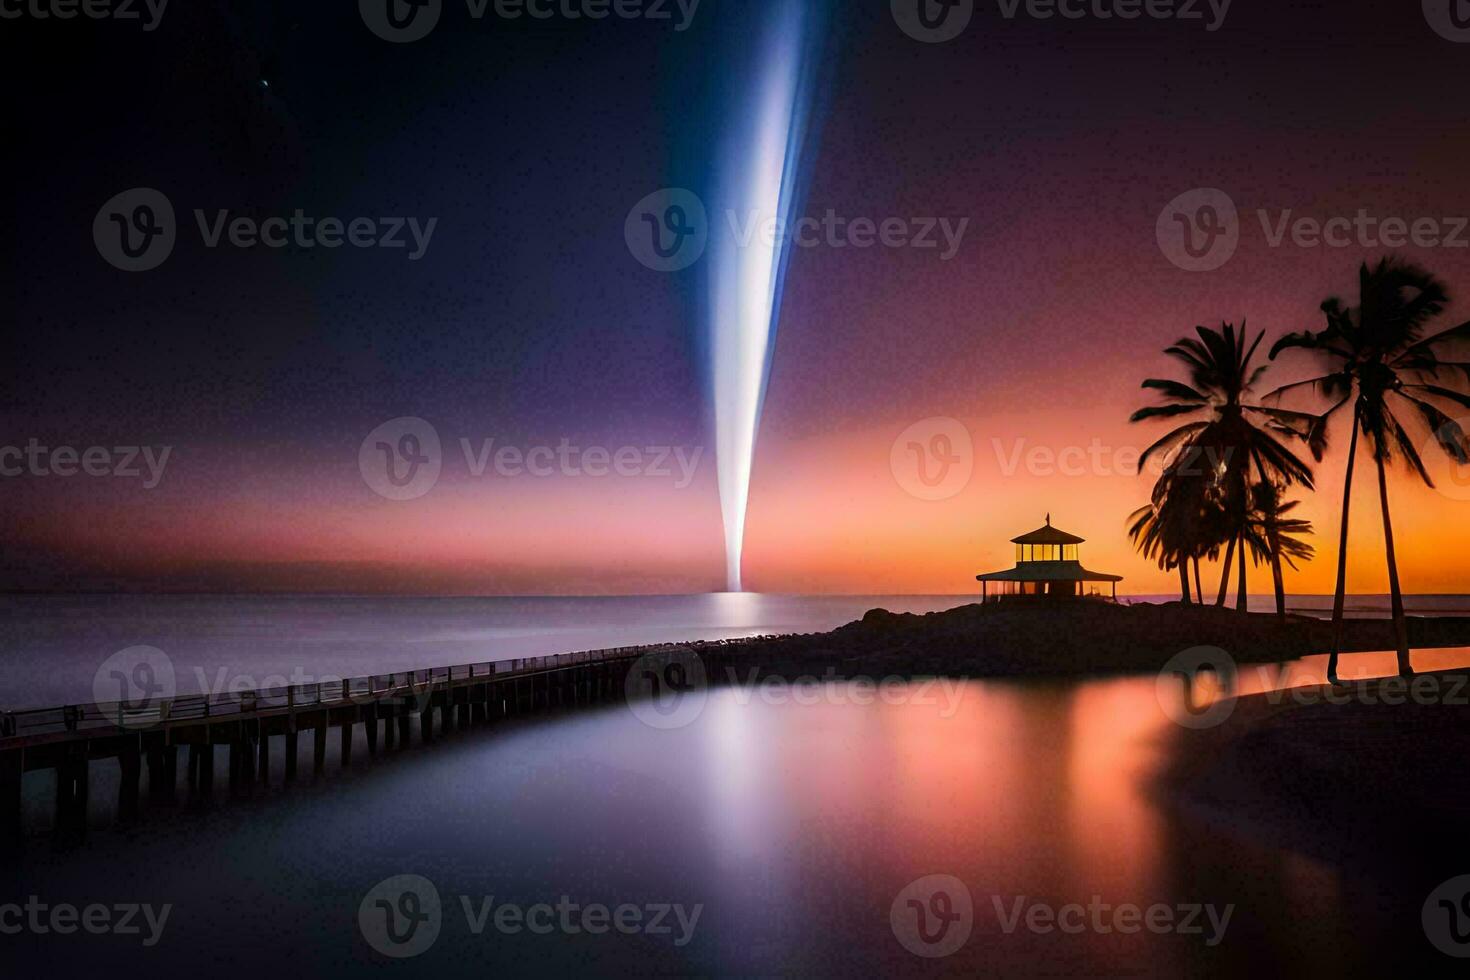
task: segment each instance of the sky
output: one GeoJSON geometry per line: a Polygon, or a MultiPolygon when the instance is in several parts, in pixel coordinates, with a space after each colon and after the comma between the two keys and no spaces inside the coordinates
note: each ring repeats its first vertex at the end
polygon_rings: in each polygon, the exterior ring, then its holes
{"type": "MultiPolygon", "coordinates": [[[[642,263],[624,232],[635,204],[669,187],[699,191],[718,180],[725,105],[743,93],[757,1],[703,0],[681,31],[681,18],[504,18],[447,0],[432,34],[408,44],[378,38],[355,6],[209,1],[167,6],[157,23],[24,17],[0,22],[0,71],[17,97],[4,127],[13,177],[0,412],[0,588],[539,594],[700,592],[724,587],[724,549],[709,406],[704,265],[665,272],[642,263]],[[139,187],[159,190],[176,213],[177,242],[157,268],[128,272],[111,265],[93,233],[113,197],[139,187]],[[205,242],[219,221],[293,216],[370,220],[373,241],[401,217],[403,247],[239,247],[205,242]],[[409,500],[372,473],[378,441],[400,449],[404,417],[439,441],[433,484],[409,500]],[[3,452],[32,446],[75,450],[72,476],[3,452]]],[[[1014,558],[1007,540],[1046,519],[1084,538],[1084,564],[1124,576],[1123,593],[1167,593],[1178,579],[1131,552],[1124,523],[1152,486],[1130,463],[1164,423],[1129,425],[1143,378],[1173,372],[1161,349],[1199,324],[1245,321],[1268,336],[1319,326],[1322,299],[1352,296],[1358,264],[1394,252],[1429,267],[1451,287],[1444,328],[1470,318],[1470,194],[1463,181],[1470,46],[1443,36],[1417,4],[1233,2],[1223,18],[1039,18],[983,2],[958,37],[934,44],[906,35],[886,1],[838,4],[815,66],[822,83],[803,159],[804,215],[892,226],[891,248],[852,232],[791,249],[751,482],[744,562],[746,588],[768,592],[959,593],[1014,558]],[[1216,268],[1198,270],[1159,234],[1160,216],[1198,208],[1197,189],[1220,190],[1237,210],[1238,246],[1216,268]],[[1330,246],[1276,233],[1283,220],[1352,218],[1362,210],[1375,219],[1430,220],[1440,240],[1393,248],[1355,231],[1330,246]],[[953,486],[925,487],[906,445],[951,435],[953,486]]],[[[1470,579],[1470,475],[1436,463],[1437,491],[1395,472],[1390,487],[1404,586],[1410,593],[1464,592],[1470,579]]],[[[1320,557],[1286,579],[1289,592],[1332,591],[1346,430],[1340,430],[1303,503],[1320,557]]],[[[1386,592],[1381,526],[1371,469],[1358,469],[1347,588],[1386,592]]],[[[1304,377],[1313,365],[1290,355],[1271,367],[1262,388],[1304,377]]],[[[1269,591],[1269,573],[1253,568],[1252,591],[1269,591]]],[[[737,234],[717,212],[708,234],[737,234]]]]}

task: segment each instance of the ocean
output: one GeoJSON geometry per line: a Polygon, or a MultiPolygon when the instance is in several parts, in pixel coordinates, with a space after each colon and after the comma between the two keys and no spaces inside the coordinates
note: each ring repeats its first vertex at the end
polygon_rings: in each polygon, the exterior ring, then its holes
{"type": "MultiPolygon", "coordinates": [[[[977,601],[969,595],[798,596],[740,593],[661,596],[591,597],[410,597],[179,595],[0,595],[0,709],[12,710],[92,701],[99,672],[114,653],[136,646],[154,647],[172,664],[178,694],[214,692],[633,645],[824,631],[858,619],[871,608],[924,614],[977,601]]],[[[1409,611],[1421,615],[1470,615],[1470,596],[1410,596],[1409,611]]],[[[1387,596],[1349,596],[1349,615],[1378,618],[1388,614],[1387,596]]],[[[1329,615],[1331,596],[1289,596],[1289,608],[1308,615],[1329,615]]],[[[1251,596],[1250,607],[1260,612],[1275,608],[1271,596],[1251,596]]],[[[1176,596],[1134,596],[1128,601],[1169,601],[1176,596]]]]}

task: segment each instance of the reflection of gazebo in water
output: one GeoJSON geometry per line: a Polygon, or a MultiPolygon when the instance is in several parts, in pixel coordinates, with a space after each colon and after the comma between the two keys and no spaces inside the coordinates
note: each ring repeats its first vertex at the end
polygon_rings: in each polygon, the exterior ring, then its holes
{"type": "Polygon", "coordinates": [[[1084,539],[1052,527],[1049,513],[1044,527],[1012,539],[1016,547],[1016,565],[1012,569],[977,575],[977,580],[981,582],[983,599],[1017,596],[1073,597],[1085,594],[1084,583],[1107,582],[1112,586],[1111,598],[1116,600],[1116,583],[1122,580],[1121,576],[1091,571],[1083,567],[1078,558],[1078,546],[1084,539]],[[998,584],[993,592],[989,587],[991,583],[998,584]]]}

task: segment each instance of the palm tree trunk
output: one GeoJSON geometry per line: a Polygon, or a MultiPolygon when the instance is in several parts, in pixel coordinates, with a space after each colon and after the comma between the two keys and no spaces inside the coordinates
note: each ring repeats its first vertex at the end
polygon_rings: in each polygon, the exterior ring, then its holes
{"type": "Polygon", "coordinates": [[[1229,541],[1225,556],[1218,595],[1214,606],[1223,608],[1227,594],[1231,565],[1236,543],[1233,536],[1229,541]]]}
{"type": "Polygon", "coordinates": [[[1185,605],[1191,604],[1191,594],[1187,561],[1181,558],[1177,566],[1179,571],[1182,597],[1181,602],[1185,605]]]}
{"type": "Polygon", "coordinates": [[[1345,580],[1349,531],[1349,518],[1356,450],[1358,442],[1360,422],[1356,405],[1351,424],[1352,431],[1345,473],[1336,581],[1332,619],[1331,642],[1327,674],[1329,682],[1335,684],[1339,683],[1338,666],[1341,645],[1341,632],[1344,615],[1345,591],[1345,580]]]}
{"type": "Polygon", "coordinates": [[[1285,624],[1286,618],[1284,580],[1279,551],[1279,540],[1275,531],[1273,529],[1271,538],[1273,579],[1276,601],[1277,621],[1285,624]]]}
{"type": "Polygon", "coordinates": [[[1247,612],[1247,589],[1246,544],[1245,532],[1242,531],[1240,535],[1236,608],[1238,612],[1247,612]]]}
{"type": "Polygon", "coordinates": [[[1197,604],[1203,606],[1202,589],[1202,584],[1200,576],[1200,569],[1199,556],[1195,555],[1193,558],[1195,589],[1197,604]]]}
{"type": "Polygon", "coordinates": [[[1399,676],[1409,676],[1413,674],[1409,649],[1405,613],[1397,567],[1387,488],[1385,462],[1380,456],[1377,460],[1378,481],[1391,593],[1391,604],[1397,649],[1399,676]]]}
{"type": "MultiPolygon", "coordinates": [[[[1284,578],[1282,568],[1280,539],[1277,524],[1277,512],[1265,514],[1268,543],[1276,603],[1276,614],[1278,623],[1284,624],[1286,619],[1284,584],[1284,578]]],[[[1267,475],[1260,457],[1256,456],[1255,461],[1262,484],[1267,482],[1267,475]]],[[[1271,499],[1273,504],[1279,505],[1280,497],[1273,495],[1271,499]]]]}

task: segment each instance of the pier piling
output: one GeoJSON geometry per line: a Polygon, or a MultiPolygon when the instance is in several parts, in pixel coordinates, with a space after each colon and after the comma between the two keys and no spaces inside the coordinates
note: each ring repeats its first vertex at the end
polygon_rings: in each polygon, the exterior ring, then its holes
{"type": "Polygon", "coordinates": [[[22,832],[22,783],[24,767],[23,753],[19,750],[0,752],[0,846],[18,840],[22,832]]]}
{"type": "Polygon", "coordinates": [[[306,684],[218,695],[181,695],[159,703],[156,713],[144,719],[113,702],[0,713],[0,841],[19,839],[24,817],[22,787],[26,770],[52,770],[56,775],[56,832],[86,830],[90,760],[118,760],[120,778],[116,808],[120,820],[140,816],[143,771],[146,766],[149,801],[171,801],[177,796],[179,755],[187,745],[186,778],[190,799],[202,804],[213,798],[214,746],[226,746],[231,794],[247,795],[256,782],[270,783],[270,737],[284,735],[284,780],[294,782],[300,762],[299,733],[311,729],[314,773],[323,774],[330,731],[338,728],[342,766],[352,764],[355,723],[362,721],[368,753],[410,747],[415,714],[424,743],[433,742],[436,724],[445,735],[541,709],[562,709],[619,694],[630,663],[648,652],[642,648],[619,649],[456,666],[351,679],[329,684],[306,684]]]}
{"type": "Polygon", "coordinates": [[[133,745],[123,749],[119,756],[120,779],[118,805],[118,816],[120,820],[127,821],[134,819],[138,816],[141,770],[141,759],[137,746],[133,745]]]}
{"type": "Polygon", "coordinates": [[[313,770],[314,774],[319,775],[324,771],[328,731],[325,717],[314,727],[314,747],[313,770]]]}

